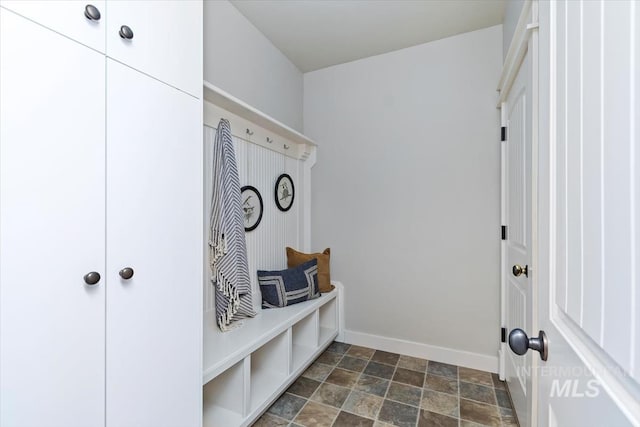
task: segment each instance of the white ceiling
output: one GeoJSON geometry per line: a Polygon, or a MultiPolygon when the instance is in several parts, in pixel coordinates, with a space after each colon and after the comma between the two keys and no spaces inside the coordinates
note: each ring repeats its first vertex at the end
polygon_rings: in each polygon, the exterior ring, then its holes
{"type": "Polygon", "coordinates": [[[306,72],[439,39],[458,34],[484,28],[502,23],[506,0],[231,0],[232,4],[302,71],[306,72]]]}

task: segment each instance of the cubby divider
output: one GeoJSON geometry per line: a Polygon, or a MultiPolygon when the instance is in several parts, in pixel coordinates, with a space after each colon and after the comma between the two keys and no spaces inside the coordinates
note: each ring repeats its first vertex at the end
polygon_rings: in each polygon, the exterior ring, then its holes
{"type": "Polygon", "coordinates": [[[318,348],[318,310],[316,310],[292,326],[292,361],[291,372],[293,372],[305,363],[309,358],[318,348]]]}
{"type": "Polygon", "coordinates": [[[287,330],[273,339],[251,354],[251,375],[250,380],[251,410],[255,409],[277,390],[280,385],[285,381],[289,374],[288,357],[289,353],[287,335],[287,330]]]}
{"type": "Polygon", "coordinates": [[[323,346],[334,339],[338,331],[338,318],[337,302],[336,298],[319,307],[319,338],[318,345],[323,346]]]}
{"type": "Polygon", "coordinates": [[[244,361],[243,359],[203,386],[203,424],[206,426],[224,426],[239,425],[242,420],[247,414],[245,403],[246,388],[244,361]]]}

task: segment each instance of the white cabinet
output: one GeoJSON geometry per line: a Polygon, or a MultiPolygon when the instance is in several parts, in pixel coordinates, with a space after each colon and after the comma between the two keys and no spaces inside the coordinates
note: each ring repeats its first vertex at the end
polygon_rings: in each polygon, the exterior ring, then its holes
{"type": "Polygon", "coordinates": [[[135,69],[197,97],[202,97],[202,0],[127,1],[117,0],[65,0],[0,0],[0,5],[44,26],[81,43],[135,69]],[[127,35],[122,26],[127,26],[131,32],[127,35]]]}
{"type": "Polygon", "coordinates": [[[4,427],[25,426],[129,427],[200,425],[202,413],[202,211],[202,101],[166,83],[150,77],[50,29],[5,8],[0,7],[0,391],[0,425],[4,427]],[[96,284],[85,284],[85,275],[91,271],[101,275],[96,284]],[[134,276],[128,278],[126,268],[131,268],[134,276]]]}
{"type": "Polygon", "coordinates": [[[94,49],[105,53],[105,0],[81,2],[77,0],[58,1],[44,0],[1,0],[0,5],[42,25],[94,49]]]}
{"type": "Polygon", "coordinates": [[[0,9],[0,344],[0,426],[44,426],[43,420],[56,420],[54,425],[86,427],[100,425],[104,422],[105,286],[104,270],[105,248],[105,164],[104,160],[105,98],[105,57],[98,53],[14,14],[0,9]],[[92,270],[104,277],[91,287],[83,282],[83,276],[92,270]]]}
{"type": "Polygon", "coordinates": [[[153,1],[143,0],[141,1],[109,1],[107,5],[108,10],[107,29],[107,55],[130,66],[200,98],[202,90],[202,2],[191,0],[153,1]],[[124,39],[118,35],[123,25],[129,27],[133,35],[132,39],[124,39]]]}
{"type": "Polygon", "coordinates": [[[201,101],[114,61],[107,59],[107,260],[106,273],[110,280],[107,297],[107,424],[118,426],[195,426],[199,424],[201,408],[201,363],[200,348],[202,337],[199,325],[202,321],[201,303],[202,259],[201,245],[202,215],[202,189],[201,101]],[[120,278],[117,272],[126,267],[133,268],[134,276],[127,280],[120,278]]]}

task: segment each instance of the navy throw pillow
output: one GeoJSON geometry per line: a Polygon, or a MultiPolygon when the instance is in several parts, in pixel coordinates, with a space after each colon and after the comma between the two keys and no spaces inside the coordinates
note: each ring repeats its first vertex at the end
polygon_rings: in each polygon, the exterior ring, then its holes
{"type": "Polygon", "coordinates": [[[262,308],[276,308],[290,305],[317,298],[319,297],[317,260],[315,258],[296,267],[279,271],[257,271],[259,284],[262,295],[262,308]]]}

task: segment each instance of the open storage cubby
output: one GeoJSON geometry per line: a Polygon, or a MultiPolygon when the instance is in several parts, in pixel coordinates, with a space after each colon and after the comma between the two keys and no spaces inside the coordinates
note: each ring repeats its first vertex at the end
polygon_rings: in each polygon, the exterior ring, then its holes
{"type": "Polygon", "coordinates": [[[318,346],[318,311],[313,312],[292,326],[292,365],[291,372],[295,371],[303,365],[316,350],[318,346]]]}
{"type": "Polygon", "coordinates": [[[333,340],[337,334],[338,330],[338,309],[337,300],[333,299],[326,304],[319,308],[319,339],[318,344],[322,346],[333,340]]]}
{"type": "Polygon", "coordinates": [[[224,426],[239,425],[247,413],[247,408],[245,405],[246,384],[244,370],[245,372],[245,360],[243,359],[203,386],[203,425],[208,426],[224,426]]]}
{"type": "Polygon", "coordinates": [[[250,407],[253,411],[269,397],[274,394],[289,375],[289,354],[288,331],[285,331],[255,351],[250,356],[251,363],[250,390],[250,395],[251,401],[250,407]]]}
{"type": "Polygon", "coordinates": [[[340,283],[334,282],[337,289],[316,299],[282,308],[260,310],[255,318],[243,320],[244,326],[224,333],[218,330],[212,311],[205,313],[204,323],[203,392],[203,427],[224,427],[247,426],[254,422],[326,348],[338,334],[337,303],[342,287],[340,283]]]}

